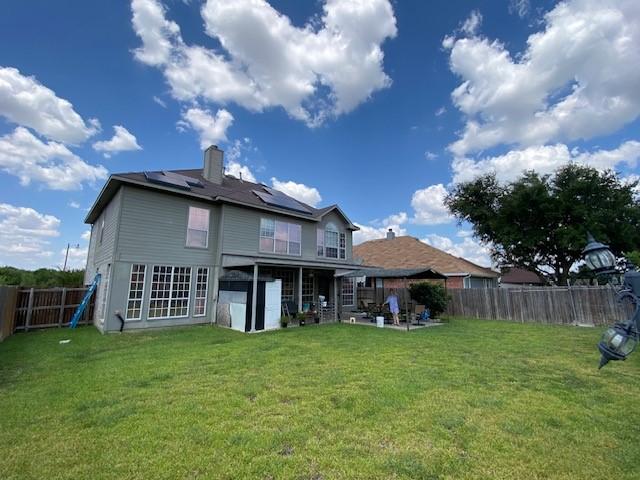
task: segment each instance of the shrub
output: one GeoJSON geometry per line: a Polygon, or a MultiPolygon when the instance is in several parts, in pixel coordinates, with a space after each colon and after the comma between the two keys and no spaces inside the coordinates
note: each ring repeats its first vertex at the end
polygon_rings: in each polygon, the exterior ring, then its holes
{"type": "Polygon", "coordinates": [[[423,305],[430,310],[432,318],[435,318],[445,311],[449,298],[449,297],[443,285],[425,282],[411,284],[409,288],[411,298],[416,302],[423,305]]]}

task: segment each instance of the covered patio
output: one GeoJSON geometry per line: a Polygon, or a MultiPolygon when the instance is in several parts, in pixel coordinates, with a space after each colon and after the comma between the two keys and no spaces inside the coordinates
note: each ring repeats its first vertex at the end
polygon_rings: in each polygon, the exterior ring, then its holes
{"type": "Polygon", "coordinates": [[[424,326],[420,322],[416,322],[416,304],[410,299],[408,289],[409,285],[418,281],[430,281],[441,282],[446,286],[446,276],[430,268],[400,269],[366,268],[335,275],[344,279],[353,278],[365,279],[365,285],[369,283],[366,279],[371,279],[371,287],[358,287],[358,311],[366,312],[365,316],[361,315],[353,315],[357,323],[375,322],[375,316],[385,316],[385,323],[390,320],[390,312],[383,307],[383,303],[392,289],[396,289],[400,306],[400,321],[405,323],[405,327],[394,327],[408,330],[412,328],[424,326]],[[385,279],[395,281],[391,284],[385,284],[385,279]],[[366,290],[371,290],[372,295],[362,295],[370,292],[366,290]]]}

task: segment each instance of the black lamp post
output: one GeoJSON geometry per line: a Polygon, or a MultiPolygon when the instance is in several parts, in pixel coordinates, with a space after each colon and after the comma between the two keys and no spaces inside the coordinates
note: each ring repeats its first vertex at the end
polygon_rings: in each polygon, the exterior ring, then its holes
{"type": "MultiPolygon", "coordinates": [[[[617,323],[607,329],[602,336],[598,348],[602,355],[599,366],[601,368],[612,360],[624,360],[636,349],[640,336],[640,272],[633,270],[625,272],[622,286],[618,293],[618,300],[628,299],[635,305],[635,311],[631,318],[624,322],[617,323]]],[[[614,273],[616,260],[608,246],[596,241],[591,234],[588,234],[588,243],[582,253],[587,264],[597,275],[614,273]]]]}

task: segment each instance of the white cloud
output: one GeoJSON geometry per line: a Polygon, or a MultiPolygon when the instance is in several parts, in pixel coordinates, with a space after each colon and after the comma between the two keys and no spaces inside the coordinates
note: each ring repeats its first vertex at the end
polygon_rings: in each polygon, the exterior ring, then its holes
{"type": "Polygon", "coordinates": [[[80,204],[79,203],[74,201],[70,201],[68,204],[69,207],[71,208],[78,209],[80,208],[80,204]]]}
{"type": "Polygon", "coordinates": [[[137,142],[137,138],[124,127],[120,125],[115,125],[114,127],[115,134],[109,141],[99,141],[93,144],[93,148],[97,151],[102,152],[104,156],[108,158],[113,154],[124,151],[133,151],[142,150],[142,147],[137,142]]]}
{"type": "Polygon", "coordinates": [[[528,14],[530,10],[530,0],[510,0],[508,9],[509,13],[518,15],[520,18],[524,18],[528,14]]]}
{"type": "Polygon", "coordinates": [[[100,131],[99,123],[96,119],[92,119],[87,122],[76,112],[70,102],[57,96],[55,92],[39,83],[35,78],[22,75],[16,68],[8,67],[0,67],[0,114],[11,122],[31,128],[47,138],[66,143],[80,143],[100,131]]]}
{"type": "Polygon", "coordinates": [[[442,115],[447,111],[445,107],[443,106],[441,107],[435,111],[435,116],[438,117],[442,115]]]}
{"type": "Polygon", "coordinates": [[[85,230],[81,235],[81,239],[88,242],[90,240],[91,234],[91,230],[85,230]]]}
{"type": "Polygon", "coordinates": [[[456,243],[447,237],[434,234],[429,234],[421,241],[455,256],[463,258],[481,266],[488,267],[492,265],[489,248],[478,243],[467,236],[460,242],[456,243]]]}
{"type": "Polygon", "coordinates": [[[19,178],[23,186],[29,185],[32,181],[41,183],[54,190],[68,190],[81,189],[84,182],[92,183],[106,178],[108,173],[104,167],[90,165],[74,154],[64,145],[52,141],[45,143],[36,137],[24,127],[18,127],[11,133],[0,137],[0,169],[19,178]]]}
{"type": "Polygon", "coordinates": [[[448,147],[457,156],[487,149],[500,144],[517,144],[524,147],[554,142],[587,139],[614,132],[640,115],[640,41],[640,2],[632,0],[570,0],[558,4],[544,16],[544,29],[528,37],[526,49],[513,57],[501,42],[480,37],[458,38],[447,37],[442,45],[450,49],[450,69],[461,78],[461,83],[452,93],[453,104],[466,116],[466,124],[459,139],[448,147]]]}
{"type": "Polygon", "coordinates": [[[397,224],[395,225],[391,224],[380,227],[375,227],[373,226],[360,224],[356,222],[355,225],[361,229],[353,232],[353,244],[356,245],[371,240],[385,238],[390,227],[397,236],[403,236],[407,234],[406,229],[397,224]]]}
{"type": "Polygon", "coordinates": [[[234,140],[226,151],[224,157],[230,161],[239,161],[243,155],[245,155],[250,152],[256,152],[258,151],[257,147],[254,147],[250,138],[246,137],[241,140],[239,139],[234,140]]]}
{"type": "Polygon", "coordinates": [[[179,128],[190,128],[196,131],[199,135],[201,148],[205,149],[212,145],[216,145],[222,141],[226,141],[226,131],[232,125],[234,118],[226,109],[220,109],[213,115],[209,110],[194,107],[182,112],[182,120],[178,122],[179,128]]]}
{"type": "Polygon", "coordinates": [[[438,155],[430,151],[426,151],[424,155],[427,160],[434,160],[439,157],[438,156],[438,155]]]}
{"type": "Polygon", "coordinates": [[[167,108],[166,102],[159,97],[154,95],[152,98],[154,102],[164,108],[167,108]]]}
{"type": "Polygon", "coordinates": [[[251,170],[248,166],[240,164],[239,162],[232,160],[227,162],[225,169],[225,174],[231,176],[245,180],[253,183],[257,183],[256,178],[251,170]]]}
{"type": "Polygon", "coordinates": [[[415,191],[412,197],[411,204],[416,214],[412,220],[415,224],[429,225],[441,224],[451,222],[453,219],[444,203],[447,191],[443,184],[437,184],[415,191]]]}
{"type": "Polygon", "coordinates": [[[207,1],[201,10],[206,34],[220,42],[220,51],[196,45],[187,45],[182,38],[177,24],[166,19],[166,9],[157,0],[132,0],[133,28],[142,41],[142,46],[133,53],[139,61],[162,69],[175,98],[184,101],[202,99],[217,103],[233,102],[253,111],[260,111],[268,107],[281,106],[293,117],[312,125],[320,124],[329,116],[347,113],[369,98],[375,91],[388,87],[391,81],[383,69],[382,42],[396,35],[396,20],[389,0],[355,1],[327,0],[323,6],[323,14],[302,27],[295,27],[288,17],[278,12],[264,0],[247,0],[207,1]]]}
{"type": "Polygon", "coordinates": [[[478,31],[481,25],[483,18],[481,14],[478,10],[473,10],[468,18],[464,22],[461,27],[461,31],[465,34],[469,36],[475,35],[478,31]]]}
{"type": "Polygon", "coordinates": [[[495,173],[498,179],[503,182],[512,181],[519,177],[524,170],[534,170],[541,174],[549,174],[570,162],[590,166],[600,170],[614,169],[623,163],[634,169],[640,158],[640,141],[627,141],[614,150],[599,150],[592,152],[582,152],[575,150],[570,151],[566,145],[562,144],[530,147],[522,150],[514,150],[502,155],[475,160],[467,158],[458,158],[454,160],[452,165],[454,174],[453,179],[455,183],[473,180],[475,177],[489,173],[495,173]]]}
{"type": "Polygon", "coordinates": [[[322,199],[322,198],[319,192],[316,188],[308,186],[304,184],[291,181],[281,181],[274,177],[271,180],[273,188],[282,192],[300,201],[313,207],[316,207],[322,199]]]}
{"type": "Polygon", "coordinates": [[[406,212],[399,212],[399,213],[391,215],[382,220],[381,224],[385,227],[398,226],[404,224],[409,220],[408,216],[406,212]]]}
{"type": "Polygon", "coordinates": [[[60,220],[54,216],[41,213],[31,208],[25,207],[20,207],[0,202],[0,265],[27,266],[33,266],[43,259],[52,255],[48,239],[59,236],[60,220]]]}

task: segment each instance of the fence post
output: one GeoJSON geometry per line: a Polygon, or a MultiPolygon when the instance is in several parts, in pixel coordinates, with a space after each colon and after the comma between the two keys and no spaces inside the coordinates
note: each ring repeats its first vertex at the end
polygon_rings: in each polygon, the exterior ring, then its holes
{"type": "Polygon", "coordinates": [[[29,296],[27,309],[27,313],[25,323],[25,332],[28,332],[31,319],[33,311],[34,295],[34,288],[31,288],[29,292],[29,296]]]}
{"type": "Polygon", "coordinates": [[[17,287],[0,287],[0,342],[14,333],[14,324],[16,313],[16,306],[18,291],[17,287]]]}
{"type": "Polygon", "coordinates": [[[61,296],[61,300],[59,313],[58,324],[59,328],[61,328],[63,324],[64,314],[66,299],[66,288],[62,288],[61,296]]]}
{"type": "Polygon", "coordinates": [[[571,285],[569,283],[568,288],[571,302],[572,312],[574,316],[574,324],[577,325],[579,324],[578,316],[576,307],[573,293],[571,285]]]}

